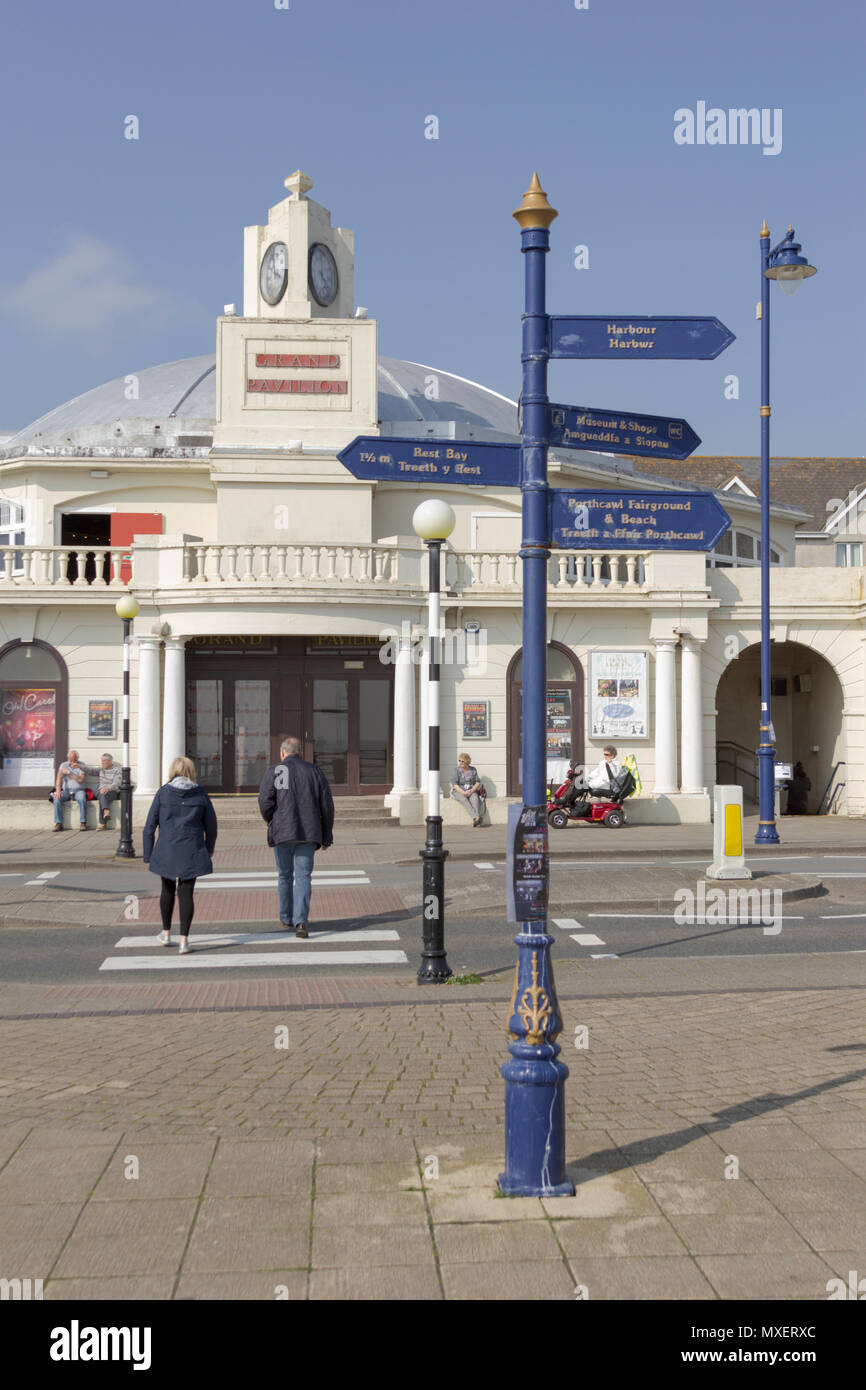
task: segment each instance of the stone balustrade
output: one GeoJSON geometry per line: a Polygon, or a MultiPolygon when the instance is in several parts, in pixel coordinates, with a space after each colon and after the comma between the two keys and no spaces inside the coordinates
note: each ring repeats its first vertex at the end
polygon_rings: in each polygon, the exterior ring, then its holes
{"type": "Polygon", "coordinates": [[[0,588],[50,588],[60,590],[69,589],[80,592],[103,588],[117,589],[125,586],[134,574],[134,551],[132,547],[32,546],[1,546],[0,551],[0,588]]]}
{"type": "Polygon", "coordinates": [[[215,544],[196,542],[185,546],[183,583],[195,586],[230,584],[257,585],[329,586],[398,584],[401,578],[397,549],[385,545],[339,546],[324,544],[215,544]]]}

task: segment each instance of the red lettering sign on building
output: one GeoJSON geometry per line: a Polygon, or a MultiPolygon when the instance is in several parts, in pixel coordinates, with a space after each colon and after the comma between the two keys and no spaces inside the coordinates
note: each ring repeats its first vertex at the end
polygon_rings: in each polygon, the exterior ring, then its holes
{"type": "Polygon", "coordinates": [[[268,378],[249,378],[247,382],[248,392],[287,394],[302,393],[343,395],[348,393],[348,384],[347,380],[268,378]]]}
{"type": "Polygon", "coordinates": [[[340,356],[335,354],[288,354],[256,353],[255,365],[259,367],[283,368],[301,369],[305,368],[316,369],[338,368],[340,364],[340,356]]]}

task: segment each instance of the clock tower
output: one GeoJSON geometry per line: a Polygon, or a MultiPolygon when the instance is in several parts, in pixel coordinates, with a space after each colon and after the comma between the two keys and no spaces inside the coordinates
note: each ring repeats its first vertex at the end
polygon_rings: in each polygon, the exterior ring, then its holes
{"type": "Polygon", "coordinates": [[[217,319],[217,416],[212,457],[229,454],[335,452],[359,434],[377,433],[377,327],[374,320],[353,317],[353,231],[331,226],[330,211],[307,197],[313,181],[299,170],[284,181],[289,195],[269,211],[267,225],[245,227],[243,318],[232,314],[217,319]]]}
{"type": "Polygon", "coordinates": [[[354,233],[350,230],[332,227],[328,210],[306,196],[313,185],[311,179],[299,170],[284,181],[290,195],[269,211],[267,225],[245,227],[244,246],[244,317],[277,320],[296,319],[351,318],[353,314],[353,265],[354,233]]]}

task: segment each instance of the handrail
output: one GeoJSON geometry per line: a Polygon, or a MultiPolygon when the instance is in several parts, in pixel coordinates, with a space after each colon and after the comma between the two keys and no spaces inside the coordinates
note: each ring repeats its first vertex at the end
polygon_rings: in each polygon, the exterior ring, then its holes
{"type": "Polygon", "coordinates": [[[750,756],[756,756],[756,750],[748,748],[744,745],[737,743],[732,740],[724,740],[717,742],[716,749],[727,747],[733,748],[750,756]]]}
{"type": "Polygon", "coordinates": [[[752,782],[756,787],[759,783],[759,776],[748,769],[741,767],[727,759],[717,759],[717,780],[721,781],[718,775],[719,768],[725,765],[730,766],[734,774],[738,774],[750,778],[752,782]]]}
{"type": "Polygon", "coordinates": [[[827,784],[820,800],[816,815],[829,814],[830,808],[836,796],[838,791],[844,784],[840,783],[827,804],[827,809],[822,812],[822,808],[834,781],[839,768],[848,764],[843,760],[839,760],[834,766],[832,770],[827,784]]]}

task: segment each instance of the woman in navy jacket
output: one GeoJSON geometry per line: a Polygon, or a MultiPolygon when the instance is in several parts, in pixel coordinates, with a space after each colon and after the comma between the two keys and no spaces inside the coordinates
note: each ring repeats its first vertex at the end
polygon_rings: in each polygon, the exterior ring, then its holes
{"type": "Polygon", "coordinates": [[[212,858],[217,837],[217,818],[207,792],[195,782],[195,768],[190,758],[180,757],[174,760],[169,769],[169,781],[159,789],[152,803],[143,831],[143,860],[162,881],[160,902],[163,930],[160,938],[163,945],[171,946],[171,921],[176,896],[178,901],[180,921],[180,954],[189,953],[188,936],[194,910],[193,896],[196,877],[213,873],[212,858]],[[155,845],[153,840],[158,828],[159,832],[155,845]]]}

